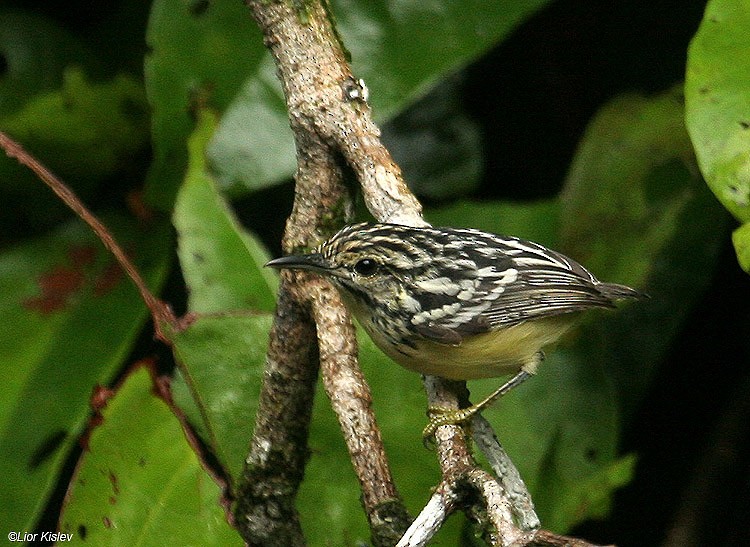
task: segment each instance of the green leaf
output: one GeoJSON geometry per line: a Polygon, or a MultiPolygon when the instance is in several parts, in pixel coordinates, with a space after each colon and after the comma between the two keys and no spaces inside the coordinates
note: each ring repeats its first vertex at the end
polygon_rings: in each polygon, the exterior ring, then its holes
{"type": "Polygon", "coordinates": [[[272,58],[267,55],[244,83],[222,117],[217,131],[208,149],[208,156],[222,190],[235,195],[266,187],[291,177],[296,165],[296,158],[293,137],[288,121],[286,105],[272,58]]]}
{"type": "MultiPolygon", "coordinates": [[[[173,338],[174,352],[180,368],[173,385],[176,404],[180,406],[233,479],[239,477],[249,444],[270,326],[269,316],[233,314],[200,317],[185,330],[175,333],[173,338]]],[[[269,257],[261,244],[243,230],[218,192],[205,160],[205,147],[215,128],[215,118],[209,110],[200,111],[197,127],[189,141],[190,165],[176,202],[173,221],[178,234],[178,253],[189,294],[189,308],[192,313],[213,314],[234,310],[272,311],[275,304],[276,275],[262,269],[269,257]]]]}
{"type": "Polygon", "coordinates": [[[72,543],[87,545],[243,545],[239,535],[227,523],[225,511],[220,505],[222,491],[202,466],[192,447],[186,442],[180,424],[164,401],[154,393],[153,379],[147,368],[140,367],[129,374],[102,411],[103,421],[91,433],[67,495],[60,521],[60,532],[72,534],[72,543]]]}
{"type": "Polygon", "coordinates": [[[563,210],[562,238],[564,247],[575,258],[590,267],[601,279],[636,285],[642,285],[652,268],[654,255],[664,248],[677,229],[676,219],[693,192],[690,183],[696,179],[688,172],[691,167],[691,146],[683,123],[683,108],[680,91],[676,89],[653,98],[629,95],[617,98],[601,109],[587,129],[570,169],[562,196],[563,210]]]}
{"type": "Polygon", "coordinates": [[[731,0],[711,0],[707,5],[703,20],[689,47],[685,88],[687,126],[694,145],[700,168],[709,186],[721,203],[741,222],[750,221],[750,2],[731,0]]]}
{"type": "Polygon", "coordinates": [[[363,78],[370,90],[370,103],[379,119],[385,119],[393,116],[402,108],[427,92],[442,78],[481,55],[506,36],[523,21],[547,4],[548,0],[524,0],[444,2],[437,4],[428,4],[414,0],[396,4],[383,0],[353,3],[338,0],[333,2],[333,12],[338,30],[346,47],[351,54],[353,71],[357,78],[363,78]]]}
{"type": "Polygon", "coordinates": [[[189,310],[196,313],[209,313],[241,309],[272,311],[275,305],[276,275],[262,267],[271,258],[258,240],[243,230],[228,206],[218,192],[214,181],[206,166],[204,153],[205,147],[215,128],[215,117],[208,111],[202,111],[195,131],[188,142],[190,162],[186,177],[177,197],[173,219],[178,235],[178,252],[183,274],[189,290],[189,310]]]}
{"type": "Polygon", "coordinates": [[[249,447],[260,388],[271,320],[269,315],[236,315],[199,316],[187,329],[175,333],[172,341],[175,355],[181,370],[181,379],[175,379],[175,401],[184,411],[233,480],[239,477],[249,447]]]}
{"type": "Polygon", "coordinates": [[[64,167],[61,171],[72,178],[98,178],[111,173],[137,151],[144,147],[147,139],[147,107],[142,87],[131,76],[121,75],[106,83],[91,83],[80,69],[65,70],[63,86],[61,90],[38,95],[27,103],[23,109],[0,120],[1,127],[19,141],[32,148],[48,146],[51,150],[38,152],[45,160],[49,155],[51,168],[64,167]]]}
{"type": "MultiPolygon", "coordinates": [[[[396,5],[381,0],[376,2],[334,2],[332,8],[337,27],[352,57],[352,68],[357,77],[364,79],[370,91],[370,102],[379,120],[391,118],[401,109],[426,93],[441,79],[482,54],[504,37],[522,21],[546,4],[548,0],[516,1],[499,3],[471,2],[441,4],[439,8],[414,0],[396,5]]],[[[267,57],[246,74],[247,78],[222,117],[218,131],[209,149],[209,156],[222,189],[237,193],[274,184],[291,176],[294,166],[294,146],[281,90],[272,61],[267,57]]],[[[451,129],[453,136],[469,148],[476,137],[465,118],[453,117],[451,129]]],[[[452,178],[463,182],[479,169],[478,160],[470,155],[461,164],[463,170],[452,178]]],[[[415,180],[427,180],[432,172],[430,165],[423,165],[415,180]]],[[[246,39],[242,55],[248,56],[247,48],[251,41],[246,39]]],[[[428,154],[432,158],[439,154],[440,146],[428,154]]]]}
{"type": "MultiPolygon", "coordinates": [[[[99,83],[90,82],[81,70],[72,68],[65,71],[62,89],[38,94],[32,98],[20,109],[0,119],[0,128],[12,136],[56,174],[72,182],[76,192],[83,197],[89,196],[100,181],[128,165],[134,155],[147,146],[148,132],[147,104],[141,85],[130,76],[120,75],[107,82],[99,83]]],[[[49,225],[58,220],[67,209],[27,168],[20,166],[16,160],[2,155],[0,159],[0,189],[18,210],[44,225],[49,225]]]]}
{"type": "MultiPolygon", "coordinates": [[[[72,222],[54,232],[5,251],[0,255],[0,359],[4,365],[0,369],[0,470],[5,484],[0,491],[0,527],[5,530],[31,530],[64,464],[69,449],[76,441],[90,412],[89,398],[95,385],[109,382],[126,357],[146,318],[146,310],[137,291],[86,227],[78,222],[72,222]]],[[[169,262],[171,239],[168,225],[162,224],[141,231],[133,221],[110,215],[105,221],[132,256],[151,287],[158,287],[165,278],[169,262]]]]}
{"type": "Polygon", "coordinates": [[[253,74],[265,52],[260,34],[245,5],[240,2],[211,2],[171,0],[157,0],[153,3],[147,31],[146,40],[151,50],[145,61],[146,90],[152,109],[152,138],[154,150],[154,160],[148,177],[147,198],[156,205],[170,209],[187,165],[186,143],[193,126],[191,114],[201,107],[209,106],[221,112],[227,107],[237,94],[248,75],[253,74]]]}
{"type": "Polygon", "coordinates": [[[739,228],[735,230],[732,237],[739,263],[743,270],[750,273],[750,223],[746,223],[739,228]]]}
{"type": "Polygon", "coordinates": [[[575,477],[571,474],[559,477],[559,482],[555,481],[544,486],[541,490],[548,494],[559,488],[565,488],[563,496],[559,496],[556,507],[551,511],[550,516],[545,522],[545,526],[554,529],[569,529],[571,522],[577,522],[582,514],[586,514],[589,519],[605,519],[611,511],[614,491],[628,484],[633,478],[635,473],[636,457],[631,454],[615,460],[610,464],[599,468],[578,482],[570,481],[575,477]]]}

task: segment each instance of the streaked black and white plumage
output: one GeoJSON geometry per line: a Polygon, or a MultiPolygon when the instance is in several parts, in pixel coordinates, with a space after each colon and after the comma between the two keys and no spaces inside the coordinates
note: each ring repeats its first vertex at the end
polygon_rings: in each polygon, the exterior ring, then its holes
{"type": "Polygon", "coordinates": [[[310,254],[280,258],[270,262],[269,266],[313,270],[325,276],[339,289],[350,308],[379,347],[400,364],[420,372],[458,379],[499,376],[526,367],[533,373],[543,347],[559,338],[571,324],[570,313],[596,307],[612,308],[617,299],[639,297],[639,292],[623,285],[599,282],[591,272],[572,259],[538,244],[513,237],[500,236],[472,229],[413,227],[389,224],[358,224],[345,227],[310,254]]]}

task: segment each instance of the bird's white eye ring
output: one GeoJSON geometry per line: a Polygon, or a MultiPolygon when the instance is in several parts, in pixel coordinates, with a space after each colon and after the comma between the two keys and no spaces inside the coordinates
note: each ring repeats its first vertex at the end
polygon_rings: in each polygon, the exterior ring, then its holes
{"type": "Polygon", "coordinates": [[[374,259],[364,258],[355,263],[353,268],[355,273],[361,276],[366,277],[370,276],[375,274],[379,267],[379,265],[374,259]]]}

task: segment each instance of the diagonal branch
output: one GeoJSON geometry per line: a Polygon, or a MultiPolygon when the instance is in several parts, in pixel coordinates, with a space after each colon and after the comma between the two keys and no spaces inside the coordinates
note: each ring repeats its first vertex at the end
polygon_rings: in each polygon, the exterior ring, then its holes
{"type": "Polygon", "coordinates": [[[369,520],[373,538],[383,545],[391,545],[395,543],[409,524],[410,520],[397,492],[384,451],[382,437],[371,407],[372,397],[357,360],[357,346],[355,332],[348,310],[344,307],[337,292],[328,283],[321,281],[313,297],[313,314],[318,330],[318,338],[323,384],[339,423],[360,483],[362,494],[362,503],[369,520]]]}
{"type": "Polygon", "coordinates": [[[474,417],[471,424],[472,435],[476,444],[485,455],[511,506],[514,516],[522,530],[528,531],[538,529],[541,524],[537,515],[529,492],[518,471],[501,445],[487,420],[481,414],[474,417]]]}

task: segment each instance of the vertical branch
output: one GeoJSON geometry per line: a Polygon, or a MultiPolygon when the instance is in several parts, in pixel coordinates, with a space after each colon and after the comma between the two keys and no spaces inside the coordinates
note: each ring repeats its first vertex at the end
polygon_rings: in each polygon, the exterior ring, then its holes
{"type": "MultiPolygon", "coordinates": [[[[243,537],[250,544],[299,544],[303,542],[297,514],[292,508],[307,456],[307,438],[318,356],[325,387],[339,420],[363,492],[362,501],[371,524],[372,540],[377,545],[393,544],[406,528],[409,520],[393,481],[371,405],[371,395],[356,361],[356,337],[347,311],[331,288],[308,276],[285,272],[273,327],[255,431],[243,478],[236,495],[235,518],[243,537]]],[[[361,116],[360,102],[348,100],[346,90],[353,77],[326,13],[319,2],[246,2],[264,34],[264,40],[275,59],[288,106],[290,123],[295,137],[298,163],[293,211],[286,225],[283,246],[285,253],[310,248],[347,220],[351,207],[336,160],[341,154],[334,135],[344,119],[353,123],[361,116]]]]}
{"type": "MultiPolygon", "coordinates": [[[[457,426],[440,426],[435,433],[438,457],[444,482],[448,483],[443,489],[452,488],[464,503],[467,514],[480,523],[490,545],[507,545],[520,544],[525,535],[516,527],[512,508],[501,485],[490,475],[478,467],[471,454],[462,428],[457,426]]],[[[438,407],[457,408],[458,398],[465,399],[468,394],[465,387],[465,382],[452,382],[433,377],[426,377],[425,382],[430,405],[438,407]]]]}
{"type": "MultiPolygon", "coordinates": [[[[279,291],[277,307],[272,327],[253,437],[242,478],[235,493],[235,521],[241,534],[249,545],[288,544],[303,544],[304,540],[294,503],[309,455],[307,443],[318,369],[317,333],[310,311],[311,296],[318,281],[313,275],[296,272],[283,272],[279,291]]],[[[342,203],[346,212],[348,200],[341,173],[324,144],[312,134],[297,141],[298,159],[294,207],[287,223],[282,246],[286,252],[311,246],[320,239],[332,210],[337,210],[342,203]]]]}
{"type": "MultiPolygon", "coordinates": [[[[251,448],[237,490],[234,510],[236,526],[249,545],[304,545],[304,538],[294,503],[295,496],[303,477],[305,464],[309,455],[307,444],[309,424],[318,369],[314,327],[311,323],[292,274],[284,273],[280,287],[277,308],[271,333],[251,448]]],[[[306,276],[300,275],[302,283],[306,276]]]]}

